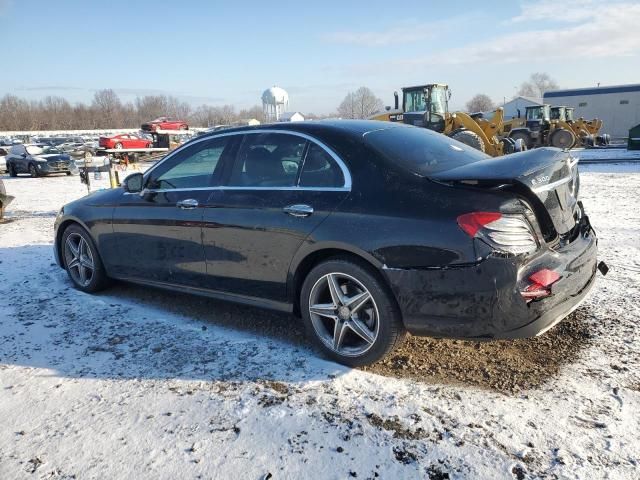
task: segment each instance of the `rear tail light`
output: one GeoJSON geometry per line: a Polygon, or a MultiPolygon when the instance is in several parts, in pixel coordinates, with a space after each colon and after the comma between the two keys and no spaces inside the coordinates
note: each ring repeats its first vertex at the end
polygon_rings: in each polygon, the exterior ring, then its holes
{"type": "Polygon", "coordinates": [[[504,214],[497,212],[473,212],[457,217],[457,222],[461,229],[473,238],[479,238],[489,245],[497,252],[515,255],[535,251],[538,247],[535,235],[524,216],[517,214],[504,214]]]}
{"type": "Polygon", "coordinates": [[[531,283],[526,288],[520,292],[527,302],[538,299],[547,297],[551,295],[551,286],[560,279],[560,275],[555,271],[548,269],[542,269],[529,276],[528,279],[531,283]]]}

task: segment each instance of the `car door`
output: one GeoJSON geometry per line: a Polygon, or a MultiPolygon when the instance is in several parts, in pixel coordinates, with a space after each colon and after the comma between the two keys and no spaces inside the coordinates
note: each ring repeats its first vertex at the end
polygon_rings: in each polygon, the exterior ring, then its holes
{"type": "Polygon", "coordinates": [[[275,306],[283,306],[286,299],[286,283],[289,266],[295,253],[308,235],[346,198],[350,190],[350,176],[341,160],[325,146],[305,135],[278,131],[257,131],[246,133],[224,186],[212,192],[203,216],[203,241],[207,263],[207,287],[247,297],[256,297],[273,301],[275,306]],[[326,171],[324,178],[320,171],[312,171],[320,163],[326,171]],[[317,177],[305,179],[309,172],[317,177]]]}
{"type": "Polygon", "coordinates": [[[28,173],[28,168],[27,166],[28,162],[28,154],[25,145],[14,145],[11,150],[11,161],[17,173],[28,173]]]}
{"type": "Polygon", "coordinates": [[[169,284],[199,286],[206,273],[205,258],[201,240],[201,226],[204,207],[213,187],[218,184],[224,160],[233,147],[231,137],[199,140],[175,152],[145,175],[143,192],[137,193],[123,193],[119,205],[114,209],[113,230],[116,235],[119,254],[114,256],[111,267],[115,276],[169,284]]]}

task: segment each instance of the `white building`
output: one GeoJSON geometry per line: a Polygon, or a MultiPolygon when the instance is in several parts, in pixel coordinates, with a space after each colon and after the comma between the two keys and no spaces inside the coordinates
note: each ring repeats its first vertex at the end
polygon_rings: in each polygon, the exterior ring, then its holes
{"type": "Polygon", "coordinates": [[[519,117],[524,117],[525,113],[526,106],[538,106],[542,104],[541,99],[534,98],[530,97],[518,96],[507,102],[503,105],[504,111],[504,119],[510,119],[519,117]]]}
{"type": "Polygon", "coordinates": [[[600,118],[603,122],[602,133],[607,133],[614,137],[627,137],[630,129],[636,125],[640,124],[640,84],[628,84],[630,85],[607,86],[600,87],[560,90],[545,92],[543,101],[552,105],[575,107],[574,118],[582,117],[586,119],[600,118]]]}
{"type": "Polygon", "coordinates": [[[280,116],[279,121],[282,122],[293,122],[304,121],[305,119],[304,115],[299,112],[283,112],[280,116]]]}

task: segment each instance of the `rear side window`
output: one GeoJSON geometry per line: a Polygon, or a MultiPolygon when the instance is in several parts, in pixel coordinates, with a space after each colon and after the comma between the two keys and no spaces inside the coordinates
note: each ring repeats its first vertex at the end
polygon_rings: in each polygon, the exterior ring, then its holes
{"type": "Polygon", "coordinates": [[[335,161],[325,150],[314,143],[310,143],[308,148],[300,178],[299,187],[323,187],[328,188],[344,186],[344,176],[341,169],[335,161]]]}
{"type": "Polygon", "coordinates": [[[265,187],[286,187],[295,186],[304,155],[307,141],[303,138],[297,136],[277,133],[265,133],[261,134],[246,134],[236,160],[228,186],[265,187]]]}
{"type": "Polygon", "coordinates": [[[396,164],[414,173],[426,176],[490,158],[488,155],[451,138],[424,128],[411,126],[396,126],[368,132],[364,135],[365,142],[370,146],[390,163],[396,164]]]}

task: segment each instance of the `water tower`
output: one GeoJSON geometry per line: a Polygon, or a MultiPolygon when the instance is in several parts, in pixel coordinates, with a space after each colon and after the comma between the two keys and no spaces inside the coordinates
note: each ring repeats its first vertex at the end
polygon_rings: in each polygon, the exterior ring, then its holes
{"type": "Polygon", "coordinates": [[[285,90],[277,86],[273,86],[263,92],[262,97],[264,117],[266,122],[277,122],[282,114],[284,112],[288,110],[289,102],[289,96],[285,90]]]}

